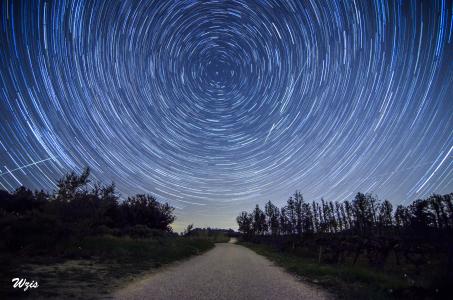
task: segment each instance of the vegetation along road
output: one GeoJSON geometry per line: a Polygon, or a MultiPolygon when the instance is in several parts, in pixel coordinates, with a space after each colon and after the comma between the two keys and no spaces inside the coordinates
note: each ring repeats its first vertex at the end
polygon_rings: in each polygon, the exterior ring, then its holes
{"type": "Polygon", "coordinates": [[[327,299],[332,298],[328,293],[308,284],[302,282],[275,265],[270,261],[247,248],[233,243],[216,244],[215,248],[202,255],[170,266],[160,272],[155,273],[116,292],[113,298],[117,299],[242,299],[327,299]]]}

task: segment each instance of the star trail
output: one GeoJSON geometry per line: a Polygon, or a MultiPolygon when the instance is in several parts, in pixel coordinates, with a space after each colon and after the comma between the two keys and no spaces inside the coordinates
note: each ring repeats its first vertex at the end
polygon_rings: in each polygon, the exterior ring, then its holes
{"type": "Polygon", "coordinates": [[[435,193],[453,192],[453,1],[150,1],[2,1],[1,5],[0,59],[0,188],[12,191],[20,185],[52,190],[56,179],[68,171],[90,166],[95,179],[107,183],[114,181],[123,198],[136,193],[151,193],[177,207],[177,226],[190,223],[200,226],[236,227],[234,219],[239,211],[269,200],[279,204],[298,188],[307,200],[350,200],[357,191],[371,192],[396,204],[404,203],[435,193]]]}

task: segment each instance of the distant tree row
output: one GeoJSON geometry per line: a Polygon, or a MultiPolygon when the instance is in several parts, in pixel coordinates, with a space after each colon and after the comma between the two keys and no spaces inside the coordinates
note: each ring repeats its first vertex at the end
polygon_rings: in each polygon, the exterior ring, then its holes
{"type": "Polygon", "coordinates": [[[126,234],[139,237],[144,237],[162,232],[171,232],[170,224],[175,220],[174,209],[167,203],[160,203],[152,196],[139,194],[120,202],[114,184],[105,186],[94,183],[94,188],[89,188],[89,179],[90,171],[87,167],[80,176],[72,172],[57,182],[57,190],[50,194],[43,191],[32,191],[24,187],[20,187],[12,194],[6,191],[0,190],[0,229],[4,243],[9,248],[21,248],[28,243],[26,237],[37,240],[38,238],[52,242],[71,237],[81,237],[96,234],[126,234]]]}
{"type": "Polygon", "coordinates": [[[246,236],[257,235],[296,235],[301,236],[305,234],[322,233],[352,232],[359,235],[378,234],[393,230],[410,230],[421,233],[431,229],[444,230],[453,230],[453,193],[442,195],[433,195],[425,199],[416,200],[408,206],[398,205],[395,210],[388,200],[381,202],[375,197],[370,194],[358,193],[352,201],[336,202],[321,200],[321,202],[305,202],[301,193],[296,191],[294,195],[289,198],[285,206],[278,208],[271,201],[267,202],[263,210],[257,205],[252,212],[242,212],[237,218],[240,232],[246,236]]]}
{"type": "Polygon", "coordinates": [[[256,243],[270,244],[282,251],[288,251],[294,254],[303,253],[315,259],[320,263],[351,263],[364,262],[373,267],[383,268],[389,264],[389,259],[393,258],[393,263],[400,266],[407,266],[417,274],[432,268],[434,263],[441,270],[439,275],[447,281],[453,281],[453,193],[442,195],[433,195],[425,199],[419,199],[406,206],[398,205],[395,210],[389,201],[380,201],[370,194],[357,193],[352,201],[336,202],[322,200],[318,202],[305,202],[300,192],[296,192],[281,209],[268,201],[263,210],[257,205],[252,212],[243,211],[236,219],[243,239],[256,243]]]}
{"type": "Polygon", "coordinates": [[[193,224],[189,224],[184,231],[182,235],[189,237],[199,237],[211,239],[214,243],[228,242],[231,237],[236,237],[240,234],[231,229],[209,228],[211,227],[203,228],[193,228],[193,224]]]}
{"type": "Polygon", "coordinates": [[[236,236],[239,234],[232,229],[230,227],[229,229],[215,228],[208,227],[206,228],[194,228],[193,224],[189,224],[186,228],[183,233],[183,235],[188,236],[200,236],[207,235],[205,236],[225,235],[230,237],[236,236]]]}

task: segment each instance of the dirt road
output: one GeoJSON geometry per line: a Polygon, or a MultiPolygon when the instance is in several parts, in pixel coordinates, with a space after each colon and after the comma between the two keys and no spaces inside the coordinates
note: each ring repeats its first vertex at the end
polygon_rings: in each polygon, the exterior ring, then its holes
{"type": "Polygon", "coordinates": [[[174,264],[118,291],[114,295],[115,299],[242,299],[332,299],[330,295],[317,288],[302,282],[275,265],[270,261],[247,248],[233,243],[217,244],[215,248],[204,254],[182,262],[174,264]]]}

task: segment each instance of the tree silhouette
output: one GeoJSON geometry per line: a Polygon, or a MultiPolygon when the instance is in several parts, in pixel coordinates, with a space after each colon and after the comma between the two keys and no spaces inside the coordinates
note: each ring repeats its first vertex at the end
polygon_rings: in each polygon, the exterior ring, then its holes
{"type": "Polygon", "coordinates": [[[278,208],[270,201],[268,201],[265,206],[265,213],[267,217],[268,228],[271,232],[272,235],[278,235],[280,231],[279,225],[280,213],[278,208]]]}
{"type": "Polygon", "coordinates": [[[242,234],[246,236],[250,236],[253,233],[252,228],[252,216],[246,212],[244,210],[236,219],[239,226],[239,230],[242,234]]]}

